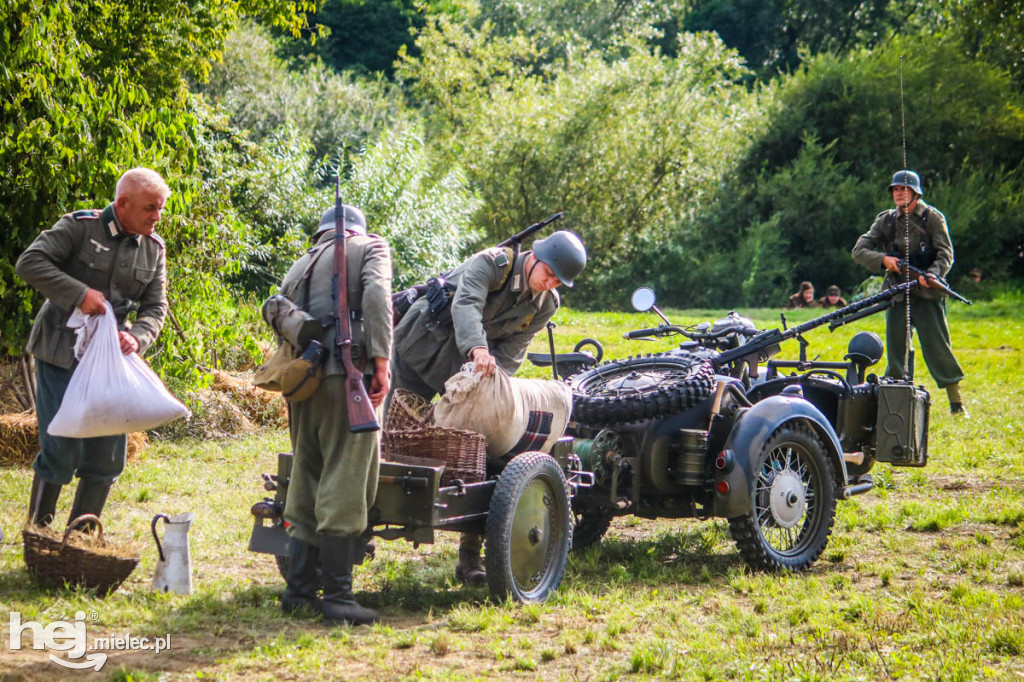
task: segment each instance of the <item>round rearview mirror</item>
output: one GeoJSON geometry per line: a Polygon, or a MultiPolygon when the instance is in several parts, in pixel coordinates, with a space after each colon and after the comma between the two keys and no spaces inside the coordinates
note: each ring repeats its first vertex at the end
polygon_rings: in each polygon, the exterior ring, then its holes
{"type": "Polygon", "coordinates": [[[640,287],[633,292],[631,300],[633,308],[640,312],[645,312],[653,308],[656,300],[655,293],[653,290],[647,287],[640,287]]]}

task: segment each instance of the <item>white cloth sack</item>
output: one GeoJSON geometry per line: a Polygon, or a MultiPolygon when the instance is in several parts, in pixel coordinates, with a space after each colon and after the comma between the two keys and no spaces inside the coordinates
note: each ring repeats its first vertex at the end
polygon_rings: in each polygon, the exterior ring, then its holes
{"type": "Polygon", "coordinates": [[[557,440],[564,432],[570,417],[572,401],[571,389],[564,383],[551,380],[513,378],[497,367],[491,377],[486,378],[474,371],[472,364],[467,364],[445,383],[445,393],[434,407],[433,416],[435,425],[480,433],[486,438],[488,457],[492,459],[528,451],[549,452],[557,440]]]}
{"type": "Polygon", "coordinates": [[[189,414],[188,409],[169,392],[159,378],[135,352],[125,356],[120,349],[116,319],[111,306],[107,301],[104,315],[86,315],[76,308],[69,319],[67,326],[76,330],[77,338],[74,351],[79,363],[72,375],[60,407],[48,427],[48,433],[54,436],[84,438],[124,434],[152,429],[170,421],[189,414]]]}

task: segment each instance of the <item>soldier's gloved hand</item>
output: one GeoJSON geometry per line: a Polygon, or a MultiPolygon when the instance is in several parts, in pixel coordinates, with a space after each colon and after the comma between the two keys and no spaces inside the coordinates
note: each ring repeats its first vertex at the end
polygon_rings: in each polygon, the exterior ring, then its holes
{"type": "Polygon", "coordinates": [[[884,256],[882,263],[885,269],[893,272],[900,273],[899,263],[899,259],[893,256],[884,256]]]}
{"type": "Polygon", "coordinates": [[[388,360],[383,358],[374,358],[375,366],[373,375],[371,379],[369,397],[374,408],[380,407],[390,390],[390,366],[388,360]]]}
{"type": "Polygon", "coordinates": [[[489,377],[494,373],[496,366],[496,360],[485,347],[476,347],[471,352],[471,358],[474,364],[474,368],[476,372],[481,374],[485,377],[489,377]]]}
{"type": "Polygon", "coordinates": [[[128,355],[132,353],[138,352],[140,346],[138,340],[128,332],[124,331],[120,331],[118,334],[120,348],[123,354],[128,355]]]}
{"type": "Polygon", "coordinates": [[[89,315],[102,315],[105,311],[105,305],[106,300],[103,294],[97,290],[89,288],[79,306],[83,313],[89,315]]]}

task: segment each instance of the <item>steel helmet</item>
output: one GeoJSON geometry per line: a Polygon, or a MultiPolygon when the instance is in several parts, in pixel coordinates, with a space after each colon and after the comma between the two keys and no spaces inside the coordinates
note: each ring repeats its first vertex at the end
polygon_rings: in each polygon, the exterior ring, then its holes
{"type": "Polygon", "coordinates": [[[848,345],[848,352],[845,357],[846,359],[869,366],[875,364],[881,357],[883,353],[884,347],[880,338],[876,333],[868,331],[861,331],[854,335],[851,339],[848,345]]]}
{"type": "MultiPolygon", "coordinates": [[[[366,234],[366,221],[363,212],[357,207],[350,205],[343,205],[344,223],[344,227],[346,231],[362,234],[366,234]]],[[[312,236],[315,241],[322,233],[335,228],[335,206],[331,206],[322,216],[318,227],[316,231],[312,236]]]]}
{"type": "Polygon", "coordinates": [[[902,186],[906,186],[913,190],[918,196],[923,196],[923,191],[919,176],[916,172],[909,170],[902,170],[895,172],[889,186],[890,192],[893,187],[902,186]]]}
{"type": "Polygon", "coordinates": [[[566,286],[570,288],[574,286],[574,279],[581,274],[587,264],[587,255],[585,247],[577,235],[569,231],[557,231],[548,237],[536,241],[533,246],[533,252],[537,260],[547,265],[555,276],[566,286]]]}

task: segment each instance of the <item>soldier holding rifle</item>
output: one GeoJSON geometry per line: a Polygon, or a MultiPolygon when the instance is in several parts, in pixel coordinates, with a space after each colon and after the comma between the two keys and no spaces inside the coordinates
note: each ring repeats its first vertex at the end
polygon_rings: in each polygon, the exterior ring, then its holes
{"type": "MultiPolygon", "coordinates": [[[[903,281],[904,254],[907,250],[905,239],[909,231],[909,271],[917,277],[919,285],[910,293],[910,324],[918,330],[924,360],[938,387],[946,389],[952,414],[968,415],[959,387],[964,373],[953,354],[945,309],[945,295],[950,292],[942,280],[953,264],[954,254],[944,214],[922,200],[923,192],[918,174],[909,170],[900,170],[893,175],[889,189],[896,208],[880,212],[868,232],[859,238],[852,252],[853,260],[874,272],[886,271],[885,286],[892,286],[903,281]]],[[[903,377],[907,337],[905,304],[895,304],[888,309],[886,319],[887,377],[903,377]]]]}
{"type": "MultiPolygon", "coordinates": [[[[396,328],[393,364],[394,387],[409,390],[429,400],[444,391],[444,383],[468,361],[473,363],[476,371],[489,377],[498,367],[512,376],[522,364],[529,343],[554,315],[561,302],[555,288],[561,285],[571,287],[586,265],[586,250],[578,236],[569,231],[559,231],[534,243],[532,251],[518,253],[518,249],[501,245],[477,253],[445,277],[432,280],[430,288],[416,300],[396,328]]],[[[481,557],[482,535],[464,533],[461,540],[456,575],[463,582],[481,586],[487,580],[481,557]]]]}
{"type": "Polygon", "coordinates": [[[384,238],[366,233],[365,219],[360,209],[339,202],[324,214],[314,238],[314,246],[293,265],[282,282],[282,292],[315,322],[319,339],[307,342],[306,349],[323,347],[313,365],[323,362],[323,378],[308,397],[296,392],[290,399],[290,431],[294,458],[285,513],[290,539],[287,585],[281,604],[287,613],[303,609],[322,613],[325,623],[367,624],[379,621],[379,614],[356,603],[352,589],[352,570],[363,558],[368,511],[376,498],[379,461],[379,409],[389,391],[392,336],[391,282],[392,268],[390,249],[384,238]],[[368,378],[369,393],[363,388],[368,378]],[[322,583],[323,597],[317,596],[322,583]]]}

